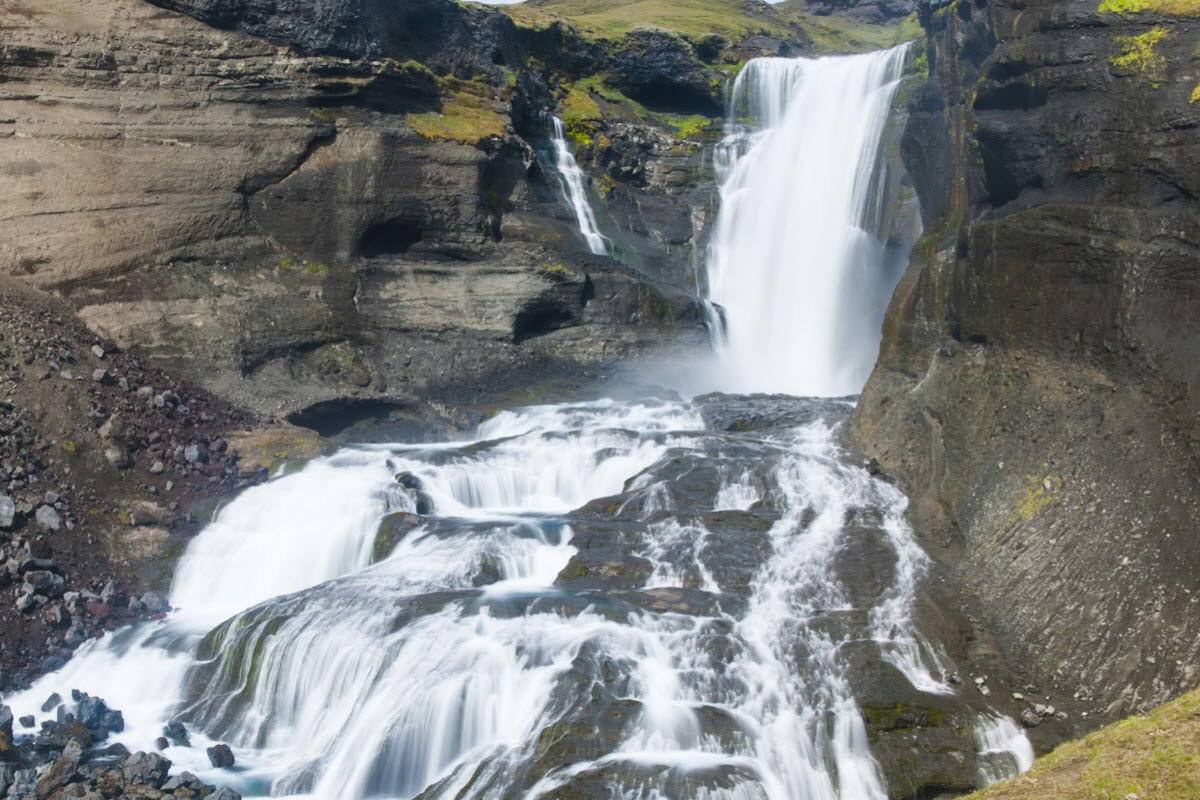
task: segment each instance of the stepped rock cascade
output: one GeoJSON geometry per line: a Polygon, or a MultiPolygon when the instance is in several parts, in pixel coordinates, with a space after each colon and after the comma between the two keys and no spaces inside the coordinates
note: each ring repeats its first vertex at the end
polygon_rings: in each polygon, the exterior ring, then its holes
{"type": "MultiPolygon", "coordinates": [[[[190,544],[175,573],[170,615],[87,642],[67,665],[9,700],[17,715],[37,713],[49,692],[87,691],[126,713],[125,745],[151,751],[166,722],[180,719],[191,731],[191,745],[165,748],[176,767],[250,795],[325,798],[704,800],[885,800],[890,788],[858,693],[889,685],[888,709],[910,697],[935,706],[969,782],[987,783],[1027,767],[1032,753],[1019,727],[955,692],[947,659],[917,625],[918,590],[930,564],[905,520],[906,497],[849,460],[837,441],[851,403],[775,395],[704,395],[688,401],[672,394],[635,400],[596,400],[500,411],[462,441],[350,446],[237,496],[190,544]],[[238,770],[211,769],[203,749],[216,741],[232,745],[238,770]]],[[[781,117],[806,107],[793,93],[873,105],[884,94],[901,56],[895,52],[852,59],[750,63],[746,82],[780,72],[796,79],[774,82],[781,117]]],[[[855,141],[818,156],[851,196],[874,164],[863,154],[878,137],[878,114],[856,114],[838,133],[855,141]]],[[[856,390],[850,375],[834,369],[837,351],[790,359],[781,377],[814,394],[856,390]]],[[[840,344],[835,336],[772,342],[772,358],[840,344]]],[[[777,330],[790,330],[798,301],[769,299],[761,310],[777,330]]],[[[745,309],[727,286],[728,353],[736,352],[745,309]]],[[[786,214],[742,223],[796,246],[786,214]]],[[[736,262],[781,270],[782,264],[722,250],[744,240],[733,237],[719,247],[722,268],[736,262]]],[[[757,134],[726,184],[727,191],[767,139],[757,134]]],[[[726,196],[726,216],[771,200],[726,196]]],[[[773,388],[775,383],[752,369],[745,388],[773,388]]],[[[742,192],[775,191],[752,180],[742,192]]]]}
{"type": "Polygon", "coordinates": [[[587,178],[578,164],[566,140],[564,123],[559,117],[549,115],[550,134],[554,171],[559,181],[564,198],[571,207],[581,234],[593,254],[604,255],[609,252],[610,242],[599,232],[596,218],[587,194],[586,184],[587,178]]]}
{"type": "Polygon", "coordinates": [[[719,307],[724,322],[714,327],[721,364],[721,387],[731,391],[774,391],[811,396],[855,395],[865,382],[877,354],[883,315],[898,274],[886,267],[883,246],[865,227],[884,181],[876,180],[880,143],[902,71],[907,46],[877,53],[816,59],[763,58],[750,61],[735,80],[730,99],[726,135],[715,156],[721,187],[721,206],[706,258],[710,300],[719,307]]]}

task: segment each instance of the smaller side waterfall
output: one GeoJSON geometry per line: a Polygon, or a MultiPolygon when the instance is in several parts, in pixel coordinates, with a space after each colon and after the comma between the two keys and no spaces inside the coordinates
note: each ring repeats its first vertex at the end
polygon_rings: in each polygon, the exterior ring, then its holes
{"type": "Polygon", "coordinates": [[[587,197],[584,173],[578,165],[565,137],[564,123],[558,117],[547,115],[551,123],[551,143],[555,160],[554,166],[562,187],[563,195],[573,210],[580,232],[586,241],[592,253],[599,255],[609,254],[609,240],[599,233],[596,217],[587,197]]]}

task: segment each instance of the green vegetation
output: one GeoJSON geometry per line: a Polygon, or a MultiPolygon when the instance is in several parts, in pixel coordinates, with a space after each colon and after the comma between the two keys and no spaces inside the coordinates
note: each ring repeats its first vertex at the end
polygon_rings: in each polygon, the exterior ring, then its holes
{"type": "Polygon", "coordinates": [[[441,111],[410,115],[407,120],[417,133],[429,139],[444,139],[473,145],[487,138],[504,136],[507,128],[507,119],[495,111],[491,87],[484,81],[466,81],[453,78],[444,78],[437,81],[444,98],[441,111]]]}
{"type": "Polygon", "coordinates": [[[582,34],[596,38],[617,38],[642,25],[659,27],[692,37],[700,37],[715,34],[738,37],[760,32],[783,37],[792,33],[778,13],[753,14],[751,10],[757,10],[756,0],[546,0],[540,7],[527,4],[502,7],[519,25],[544,29],[558,20],[570,21],[582,34]]]}
{"type": "Polygon", "coordinates": [[[1194,691],[1144,716],[1133,717],[1097,731],[1078,741],[1065,744],[1037,761],[1030,771],[1019,777],[969,796],[967,800],[1040,800],[1045,797],[1060,800],[1175,800],[1200,797],[1200,691],[1194,691]]]}
{"type": "Polygon", "coordinates": [[[555,276],[563,277],[568,275],[569,271],[565,265],[561,263],[546,263],[541,266],[543,270],[555,276]]]}
{"type": "Polygon", "coordinates": [[[617,39],[642,26],[650,26],[672,31],[695,41],[714,35],[736,39],[758,34],[799,42],[807,34],[817,52],[857,52],[884,48],[920,37],[921,31],[914,15],[896,26],[870,25],[835,16],[819,16],[785,6],[765,6],[758,0],[545,0],[539,7],[527,3],[501,7],[519,26],[542,30],[556,23],[569,23],[585,37],[600,39],[617,39]]]}
{"type": "Polygon", "coordinates": [[[893,44],[898,45],[903,43],[923,40],[924,36],[924,31],[919,22],[918,15],[914,13],[902,20],[896,29],[893,38],[893,44]]]}
{"type": "MultiPolygon", "coordinates": [[[[819,53],[846,53],[863,52],[886,49],[909,40],[902,32],[912,33],[912,26],[902,22],[900,27],[870,25],[834,15],[818,16],[793,11],[790,15],[812,40],[814,50],[819,53]]],[[[914,38],[922,36],[918,22],[914,38]]]]}
{"type": "Polygon", "coordinates": [[[1138,36],[1120,36],[1115,39],[1121,50],[1120,54],[1109,59],[1111,65],[1123,71],[1132,72],[1150,81],[1153,87],[1157,88],[1166,71],[1166,58],[1156,51],[1157,46],[1169,33],[1168,28],[1156,27],[1138,36]]]}
{"type": "Polygon", "coordinates": [[[664,115],[664,120],[675,129],[674,137],[683,140],[694,139],[702,135],[713,121],[702,115],[694,114],[689,116],[669,115],[664,115]]]}
{"type": "Polygon", "coordinates": [[[68,439],[63,441],[61,445],[64,453],[69,457],[75,456],[78,451],[78,445],[72,440],[68,439]]]}
{"type": "Polygon", "coordinates": [[[914,77],[929,78],[929,65],[927,48],[924,42],[916,42],[906,55],[906,62],[904,66],[904,75],[914,77]]]}
{"type": "Polygon", "coordinates": [[[710,118],[699,114],[686,115],[652,111],[607,83],[609,76],[601,74],[587,77],[573,84],[562,102],[562,117],[566,136],[579,151],[595,144],[603,146],[608,143],[601,133],[603,122],[607,120],[652,124],[669,129],[674,137],[681,140],[689,140],[702,136],[713,122],[710,118]]]}
{"type": "Polygon", "coordinates": [[[280,260],[279,265],[280,270],[287,270],[291,268],[294,264],[294,260],[290,257],[285,257],[280,260]]]}
{"type": "Polygon", "coordinates": [[[317,107],[308,109],[309,116],[317,121],[324,123],[332,123],[335,118],[334,113],[331,109],[324,107],[317,107]]]}
{"type": "Polygon", "coordinates": [[[1123,14],[1145,12],[1155,12],[1168,15],[1181,16],[1200,16],[1200,0],[1102,0],[1098,10],[1102,13],[1123,14]]]}
{"type": "Polygon", "coordinates": [[[601,110],[590,93],[590,87],[584,80],[572,86],[563,101],[562,118],[566,137],[575,144],[577,149],[590,147],[594,136],[599,132],[603,117],[601,110]]]}

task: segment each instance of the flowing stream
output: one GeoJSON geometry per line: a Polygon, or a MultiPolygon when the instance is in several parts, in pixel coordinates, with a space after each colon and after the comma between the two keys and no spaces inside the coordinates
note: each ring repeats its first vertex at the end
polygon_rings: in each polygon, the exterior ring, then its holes
{"type": "MultiPolygon", "coordinates": [[[[846,460],[836,436],[852,405],[846,401],[714,394],[688,400],[668,393],[635,401],[600,400],[502,411],[460,442],[352,446],[240,495],[192,542],[177,568],[167,620],[137,625],[84,645],[65,667],[9,701],[17,714],[36,713],[50,692],[87,691],[125,712],[129,748],[151,750],[166,721],[183,720],[192,744],[164,750],[177,767],[251,795],[327,798],[621,798],[629,800],[883,800],[888,792],[859,698],[864,688],[946,704],[957,702],[944,660],[915,624],[915,598],[929,563],[905,521],[904,495],[846,460]],[[219,740],[234,746],[236,770],[212,770],[203,747],[219,740]]],[[[861,308],[874,252],[861,225],[866,187],[904,51],[813,61],[753,60],[739,78],[733,106],[759,122],[733,124],[723,147],[729,165],[713,258],[712,298],[724,308],[729,388],[834,396],[859,390],[879,319],[861,308]]],[[[1027,767],[1033,753],[1018,727],[963,705],[961,715],[976,725],[976,742],[964,745],[983,783],[1027,767]]],[[[589,245],[598,234],[559,123],[555,128],[566,189],[589,245]]]]}

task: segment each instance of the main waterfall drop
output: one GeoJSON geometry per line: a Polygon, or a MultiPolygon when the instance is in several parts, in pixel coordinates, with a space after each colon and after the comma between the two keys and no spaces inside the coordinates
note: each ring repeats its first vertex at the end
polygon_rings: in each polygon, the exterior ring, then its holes
{"type": "Polygon", "coordinates": [[[779,392],[803,396],[843,396],[859,392],[877,356],[883,313],[898,276],[885,262],[883,247],[866,223],[879,198],[880,143],[903,68],[906,47],[876,53],[817,59],[764,58],[750,61],[736,79],[730,100],[726,136],[716,154],[722,204],[707,255],[709,297],[723,316],[716,332],[722,388],[733,391],[779,392]]]}
{"type": "MultiPolygon", "coordinates": [[[[937,752],[913,755],[910,732],[893,741],[893,763],[940,757],[939,770],[960,770],[967,785],[989,782],[1028,766],[1033,753],[1019,728],[949,682],[953,669],[917,625],[917,594],[930,563],[905,520],[905,497],[846,458],[836,436],[850,405],[836,400],[711,395],[687,401],[669,395],[632,401],[602,400],[502,411],[459,442],[351,446],[236,497],[189,546],[174,576],[170,615],[85,644],[63,669],[9,700],[17,715],[39,715],[48,694],[82,690],[124,711],[128,727],[120,739],[132,749],[154,749],[168,720],[187,724],[192,742],[164,748],[174,765],[254,796],[355,800],[885,800],[889,789],[881,744],[873,752],[863,694],[887,712],[909,703],[939,720],[937,752]],[[234,746],[238,772],[209,768],[203,747],[219,740],[234,746]]],[[[768,119],[787,121],[840,92],[847,107],[862,101],[876,112],[850,112],[820,136],[828,202],[837,204],[838,235],[806,226],[819,253],[805,260],[766,242],[802,243],[775,205],[794,209],[793,199],[751,196],[780,189],[761,168],[786,155],[792,125],[735,132],[725,144],[730,166],[714,263],[714,296],[726,309],[728,362],[754,343],[782,360],[780,381],[749,360],[737,379],[744,388],[835,394],[858,390],[835,348],[868,323],[857,317],[841,331],[832,309],[807,299],[802,288],[854,309],[855,287],[877,286],[854,236],[883,115],[902,53],[812,62],[751,61],[734,95],[768,119]],[[760,301],[762,321],[747,312],[760,301]]],[[[805,170],[793,165],[784,187],[805,170]]]]}

